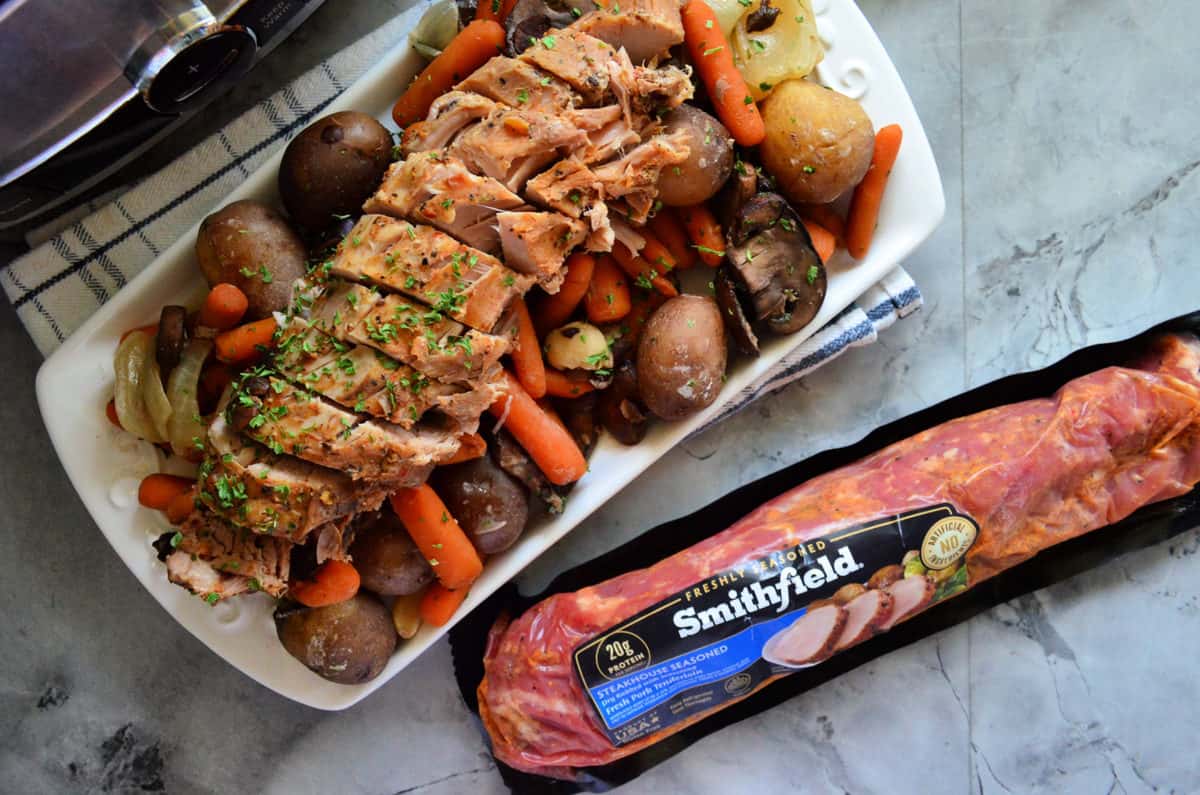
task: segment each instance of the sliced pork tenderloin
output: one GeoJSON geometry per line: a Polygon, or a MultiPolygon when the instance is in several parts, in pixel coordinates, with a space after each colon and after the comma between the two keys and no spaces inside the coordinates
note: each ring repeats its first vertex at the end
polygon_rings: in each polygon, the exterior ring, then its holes
{"type": "Polygon", "coordinates": [[[888,585],[884,590],[894,599],[891,614],[879,629],[882,631],[890,629],[897,623],[920,611],[931,603],[936,589],[931,579],[926,576],[909,576],[888,585]]]}
{"type": "Polygon", "coordinates": [[[509,106],[550,113],[560,112],[574,106],[579,98],[565,82],[540,70],[529,61],[502,56],[496,56],[455,86],[455,90],[475,93],[509,106]]]}
{"type": "Polygon", "coordinates": [[[607,64],[614,56],[616,51],[611,45],[582,31],[567,28],[550,30],[521,54],[518,59],[563,80],[583,98],[584,104],[592,105],[599,104],[608,93],[609,75],[607,64]]]}
{"type": "Polygon", "coordinates": [[[353,479],[385,483],[391,488],[418,485],[424,481],[433,466],[450,458],[459,448],[457,431],[419,424],[409,429],[380,420],[366,419],[277,377],[252,377],[243,381],[233,400],[245,411],[231,417],[231,422],[244,434],[279,454],[287,453],[319,465],[343,471],[353,479]]]}
{"type": "Polygon", "coordinates": [[[640,63],[664,54],[672,47],[683,42],[684,37],[679,3],[675,0],[628,0],[622,3],[611,2],[608,7],[600,7],[577,20],[569,27],[579,30],[604,41],[616,48],[625,48],[633,62],[640,63]]]}
{"type": "Polygon", "coordinates": [[[502,212],[497,215],[505,262],[516,271],[534,276],[541,287],[548,293],[557,293],[564,278],[562,266],[568,254],[587,237],[588,225],[578,220],[553,212],[502,212]]]}
{"type": "Polygon", "coordinates": [[[313,305],[310,323],[336,339],[368,346],[406,364],[431,379],[451,384],[477,385],[490,379],[496,365],[509,346],[504,338],[467,328],[439,313],[398,295],[382,295],[374,290],[356,284],[334,283],[313,305]]]}
{"type": "Polygon", "coordinates": [[[402,153],[406,156],[416,153],[447,148],[463,129],[486,117],[496,109],[496,103],[490,99],[477,93],[465,91],[451,91],[435,99],[425,120],[414,123],[404,130],[402,141],[402,153]]]}
{"type": "Polygon", "coordinates": [[[317,527],[380,505],[387,492],[369,485],[352,481],[346,474],[287,456],[276,455],[265,447],[242,436],[228,423],[226,416],[231,389],[210,422],[206,458],[200,467],[198,500],[204,508],[232,523],[257,532],[301,542],[317,527]]]}
{"type": "Polygon", "coordinates": [[[788,666],[803,666],[821,662],[833,653],[847,620],[846,608],[833,604],[827,604],[807,611],[801,617],[769,639],[763,648],[762,656],[767,661],[788,666]]]}
{"type": "Polygon", "coordinates": [[[644,224],[648,219],[658,193],[658,181],[663,170],[684,162],[690,153],[686,135],[682,131],[670,134],[657,135],[644,142],[619,159],[592,168],[611,209],[615,200],[619,198],[622,209],[632,223],[639,225],[644,224]]]}
{"type": "Polygon", "coordinates": [[[232,525],[212,513],[198,509],[189,515],[167,542],[165,561],[169,580],[211,601],[260,590],[277,598],[286,591],[289,570],[291,542],[232,525]]]}
{"type": "Polygon", "coordinates": [[[588,140],[586,133],[573,124],[568,116],[517,108],[499,107],[485,119],[463,131],[446,151],[448,156],[456,158],[477,174],[497,180],[514,193],[521,191],[529,178],[564,154],[584,146],[588,140]]]}
{"type": "Polygon", "coordinates": [[[495,257],[475,249],[432,227],[377,214],[369,214],[362,217],[339,246],[332,260],[331,274],[404,294],[439,309],[457,321],[481,331],[490,331],[509,304],[532,286],[534,279],[509,269],[495,257]]]}
{"type": "Polygon", "coordinates": [[[379,189],[364,205],[363,212],[385,214],[419,223],[431,224],[468,245],[491,254],[500,253],[500,242],[494,216],[499,212],[524,207],[524,201],[497,180],[473,174],[461,160],[449,155],[442,149],[412,154],[390,166],[379,189]]]}
{"type": "Polygon", "coordinates": [[[882,630],[883,626],[891,618],[893,599],[890,594],[883,590],[867,590],[844,605],[847,615],[846,623],[836,643],[835,651],[840,651],[866,640],[882,630]]]}

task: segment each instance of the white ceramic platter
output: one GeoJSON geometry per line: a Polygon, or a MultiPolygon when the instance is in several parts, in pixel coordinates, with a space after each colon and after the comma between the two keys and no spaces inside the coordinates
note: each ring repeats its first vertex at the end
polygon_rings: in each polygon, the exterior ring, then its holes
{"type": "MultiPolygon", "coordinates": [[[[331,710],[347,708],[392,679],[450,628],[426,628],[401,646],[379,678],[359,686],[342,686],[322,680],[290,656],[277,641],[271,617],[273,602],[264,595],[240,597],[211,607],[168,581],[163,566],[156,559],[150,542],[167,528],[163,515],[137,505],[136,488],[141,477],[158,469],[160,459],[152,447],[112,428],[102,409],[113,393],[112,356],[123,331],[155,320],[163,304],[196,304],[205,289],[192,254],[194,227],[106,304],[43,365],[36,382],[44,422],[68,476],[102,532],[125,564],[164,609],[213,651],[264,686],[306,705],[331,710]]],[[[736,361],[725,388],[731,396],[763,374],[802,341],[832,319],[928,237],[944,215],[944,194],[928,140],[900,77],[870,25],[851,0],[815,0],[818,25],[828,50],[817,74],[823,83],[859,99],[877,126],[899,122],[905,137],[881,210],[878,231],[866,260],[831,262],[827,299],[813,324],[792,336],[768,340],[759,359],[736,361]]],[[[486,598],[685,437],[720,411],[719,403],[682,423],[657,423],[640,446],[627,448],[604,438],[591,457],[590,470],[572,492],[565,512],[529,528],[514,548],[488,562],[458,617],[486,598]]],[[[376,114],[390,126],[390,106],[422,62],[402,41],[327,110],[356,109],[376,114]]],[[[276,176],[281,154],[276,154],[221,203],[250,197],[277,204],[276,176]]],[[[415,24],[423,7],[406,12],[415,24]]]]}

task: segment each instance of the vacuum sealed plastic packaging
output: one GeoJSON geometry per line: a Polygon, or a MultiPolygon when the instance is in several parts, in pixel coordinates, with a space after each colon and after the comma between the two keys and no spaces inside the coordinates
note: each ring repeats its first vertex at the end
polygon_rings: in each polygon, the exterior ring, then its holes
{"type": "MultiPolygon", "coordinates": [[[[518,790],[543,776],[594,788],[618,784],[681,747],[675,735],[705,733],[942,626],[922,619],[937,615],[954,620],[1067,575],[1096,556],[1069,544],[1056,567],[1018,576],[1039,553],[1166,501],[1189,516],[1196,510],[1189,493],[1200,478],[1200,340],[1188,332],[1146,336],[1127,346],[1099,346],[1039,374],[1000,381],[894,425],[842,455],[845,465],[809,479],[817,469],[800,465],[739,491],[669,528],[694,543],[654,558],[663,527],[555,581],[551,595],[514,618],[498,616],[484,650],[463,638],[501,610],[517,607],[511,594],[497,596],[453,636],[456,664],[464,691],[477,683],[477,707],[497,759],[513,771],[518,790]],[[482,677],[466,657],[469,650],[483,651],[482,677]],[[1050,392],[1055,394],[1002,405],[1003,400],[1050,392]]],[[[1142,533],[1129,533],[1127,540],[1163,534],[1161,511],[1142,533]]]]}

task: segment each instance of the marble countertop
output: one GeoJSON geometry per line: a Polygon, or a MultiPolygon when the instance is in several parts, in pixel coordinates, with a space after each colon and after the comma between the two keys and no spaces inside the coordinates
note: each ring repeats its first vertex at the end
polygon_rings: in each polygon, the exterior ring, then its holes
{"type": "MultiPolygon", "coordinates": [[[[1200,278],[1193,246],[1200,240],[1200,113],[1194,81],[1200,6],[1178,0],[1151,2],[1040,0],[861,0],[913,95],[940,164],[949,206],[944,225],[906,264],[926,295],[926,308],[882,337],[673,452],[524,575],[533,586],[661,521],[689,512],[721,493],[822,449],[856,440],[873,427],[1005,374],[1042,366],[1083,345],[1124,337],[1200,305],[1200,278]]],[[[0,419],[11,430],[0,469],[0,604],[0,779],[11,792],[489,793],[504,789],[454,684],[445,642],[372,697],[344,713],[318,713],[274,695],[226,665],[166,616],[118,561],[67,484],[40,422],[32,389],[39,358],[8,306],[0,310],[0,368],[9,384],[0,419]]],[[[779,791],[814,793],[1184,792],[1200,790],[1200,765],[1194,747],[1200,697],[1200,532],[1196,531],[1016,601],[892,654],[698,743],[622,790],[630,792],[779,791]]],[[[216,126],[317,60],[362,35],[400,3],[329,3],[205,120],[216,126]]],[[[189,144],[183,135],[158,152],[163,158],[189,144]]]]}

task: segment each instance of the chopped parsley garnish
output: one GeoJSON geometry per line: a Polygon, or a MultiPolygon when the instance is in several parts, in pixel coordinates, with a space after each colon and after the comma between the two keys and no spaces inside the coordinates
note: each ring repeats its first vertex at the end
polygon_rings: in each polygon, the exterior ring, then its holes
{"type": "Polygon", "coordinates": [[[750,43],[752,48],[758,52],[763,52],[767,49],[765,44],[760,40],[754,39],[750,39],[750,43]]]}
{"type": "Polygon", "coordinates": [[[441,206],[446,209],[451,208],[454,204],[454,200],[448,197],[441,202],[441,206]]]}
{"type": "Polygon", "coordinates": [[[183,533],[176,531],[170,540],[170,545],[172,549],[178,548],[183,539],[183,533]]]}
{"type": "Polygon", "coordinates": [[[819,268],[815,265],[813,265],[808,268],[806,275],[806,279],[809,285],[814,284],[819,274],[819,268]]]}
{"type": "Polygon", "coordinates": [[[746,95],[743,100],[745,105],[750,105],[754,104],[754,100],[750,95],[746,95]]]}
{"type": "Polygon", "coordinates": [[[779,218],[779,224],[785,231],[790,232],[794,232],[796,229],[795,223],[790,219],[785,217],[779,218]]]}
{"type": "Polygon", "coordinates": [[[815,172],[815,168],[810,165],[806,165],[802,167],[803,172],[807,174],[811,174],[815,172]]]}
{"type": "Polygon", "coordinates": [[[719,52],[724,49],[724,45],[718,45],[718,46],[706,49],[703,51],[702,55],[706,57],[710,56],[719,52]]]}
{"type": "Polygon", "coordinates": [[[759,89],[765,92],[772,90],[772,84],[764,81],[759,83],[759,89]]]}
{"type": "Polygon", "coordinates": [[[516,92],[516,99],[518,104],[523,104],[528,102],[529,95],[526,89],[522,88],[516,92]]]}
{"type": "Polygon", "coordinates": [[[547,49],[553,49],[556,44],[556,40],[554,36],[550,35],[545,35],[541,40],[541,44],[547,49]]]}
{"type": "Polygon", "coordinates": [[[726,251],[714,249],[710,247],[699,244],[693,244],[694,248],[703,253],[705,253],[723,257],[726,251]]]}
{"type": "Polygon", "coordinates": [[[502,280],[503,286],[508,287],[512,287],[515,283],[515,278],[511,273],[504,276],[502,280]]]}
{"type": "Polygon", "coordinates": [[[215,593],[210,593],[204,596],[204,600],[207,604],[211,605],[215,605],[221,598],[219,594],[214,592],[215,593]]]}

